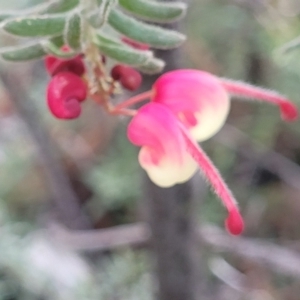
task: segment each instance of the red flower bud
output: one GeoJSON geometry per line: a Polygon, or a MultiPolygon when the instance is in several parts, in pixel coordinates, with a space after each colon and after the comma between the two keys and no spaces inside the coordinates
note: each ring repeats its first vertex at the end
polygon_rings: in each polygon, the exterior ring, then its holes
{"type": "Polygon", "coordinates": [[[149,50],[150,46],[147,44],[141,43],[137,41],[131,39],[125,36],[120,39],[126,44],[132,47],[133,48],[140,50],[149,50]]]}
{"type": "Polygon", "coordinates": [[[53,115],[58,118],[63,119],[72,119],[76,118],[80,115],[81,111],[81,107],[80,103],[86,99],[87,95],[87,87],[85,82],[78,76],[70,72],[61,72],[53,77],[50,82],[47,89],[47,100],[48,106],[53,115]]]}
{"type": "Polygon", "coordinates": [[[79,76],[82,76],[85,72],[85,67],[81,55],[77,55],[76,57],[69,59],[63,59],[59,58],[50,55],[45,58],[45,65],[48,72],[51,76],[53,76],[61,72],[62,72],[66,71],[71,72],[79,76]]]}
{"type": "Polygon", "coordinates": [[[126,89],[133,91],[139,88],[142,82],[142,77],[140,73],[136,70],[126,65],[122,65],[121,64],[114,66],[111,71],[111,75],[114,80],[119,80],[122,86],[126,89]]]}

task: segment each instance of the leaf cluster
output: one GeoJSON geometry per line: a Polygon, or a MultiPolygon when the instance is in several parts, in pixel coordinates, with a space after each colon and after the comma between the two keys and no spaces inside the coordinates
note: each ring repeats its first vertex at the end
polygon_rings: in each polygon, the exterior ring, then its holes
{"type": "Polygon", "coordinates": [[[3,59],[10,61],[24,61],[34,59],[39,59],[49,54],[62,58],[71,57],[85,52],[87,45],[94,44],[102,54],[122,63],[134,66],[145,72],[152,73],[160,72],[164,66],[164,62],[154,57],[153,52],[132,47],[121,38],[126,37],[155,49],[169,49],[177,47],[185,40],[185,36],[181,33],[152,24],[153,22],[162,24],[176,21],[185,14],[186,6],[183,2],[160,2],[148,0],[91,0],[87,1],[73,0],[54,0],[20,12],[1,12],[0,17],[0,28],[5,32],[20,38],[26,38],[30,40],[11,47],[0,48],[0,53],[3,59]],[[60,49],[66,44],[71,51],[67,53],[60,49]]]}

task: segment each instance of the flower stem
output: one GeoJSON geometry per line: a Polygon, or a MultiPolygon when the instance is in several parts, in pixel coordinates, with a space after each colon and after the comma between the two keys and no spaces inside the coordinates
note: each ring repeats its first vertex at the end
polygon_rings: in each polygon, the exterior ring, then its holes
{"type": "Polygon", "coordinates": [[[151,98],[153,94],[153,91],[151,90],[144,92],[126,100],[119,104],[115,106],[115,109],[118,110],[125,108],[126,108],[131,105],[133,105],[142,101],[143,101],[148,98],[151,98]]]}
{"type": "Polygon", "coordinates": [[[242,97],[249,99],[255,99],[264,101],[273,104],[278,105],[281,111],[281,116],[283,120],[290,121],[294,121],[298,117],[298,113],[297,108],[290,100],[283,96],[271,90],[266,89],[254,86],[241,82],[225,79],[221,79],[221,83],[228,93],[235,96],[242,97]]]}

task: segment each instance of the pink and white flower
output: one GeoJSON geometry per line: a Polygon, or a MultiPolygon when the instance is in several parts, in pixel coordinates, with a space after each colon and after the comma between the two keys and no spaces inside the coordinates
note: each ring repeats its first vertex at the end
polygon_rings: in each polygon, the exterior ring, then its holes
{"type": "Polygon", "coordinates": [[[236,96],[268,102],[279,106],[283,120],[291,121],[295,120],[298,114],[296,106],[286,98],[275,92],[243,83],[220,78],[202,71],[192,70],[178,70],[163,74],[154,84],[152,91],[140,95],[122,103],[117,107],[120,111],[129,105],[139,102],[149,97],[151,102],[141,107],[134,116],[128,127],[128,138],[134,144],[141,147],[139,154],[139,162],[154,183],[162,187],[169,187],[189,180],[195,173],[198,168],[211,185],[215,193],[222,201],[228,212],[228,217],[225,223],[229,232],[233,234],[241,234],[244,224],[235,199],[216,168],[198,144],[196,142],[208,139],[221,129],[227,118],[230,106],[230,96],[236,96]]]}
{"type": "Polygon", "coordinates": [[[228,230],[233,234],[239,234],[243,229],[243,221],[237,207],[236,201],[214,165],[193,138],[185,127],[168,108],[161,104],[152,102],[143,106],[133,118],[128,127],[128,138],[134,144],[141,147],[139,154],[139,162],[154,183],[162,187],[167,187],[184,182],[191,178],[195,173],[198,166],[204,175],[212,185],[214,191],[222,200],[229,213],[226,223],[228,230]]]}

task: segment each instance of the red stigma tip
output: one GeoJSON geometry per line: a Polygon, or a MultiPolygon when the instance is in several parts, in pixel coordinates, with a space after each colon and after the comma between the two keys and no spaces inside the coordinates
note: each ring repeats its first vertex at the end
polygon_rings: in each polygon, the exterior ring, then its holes
{"type": "Polygon", "coordinates": [[[280,105],[281,115],[283,120],[288,121],[293,121],[297,119],[298,117],[298,110],[296,106],[293,103],[289,102],[282,102],[280,105]]]}
{"type": "Polygon", "coordinates": [[[238,210],[233,210],[229,212],[229,216],[227,218],[225,222],[225,224],[227,231],[233,235],[239,235],[243,232],[244,226],[244,222],[238,210]]]}

